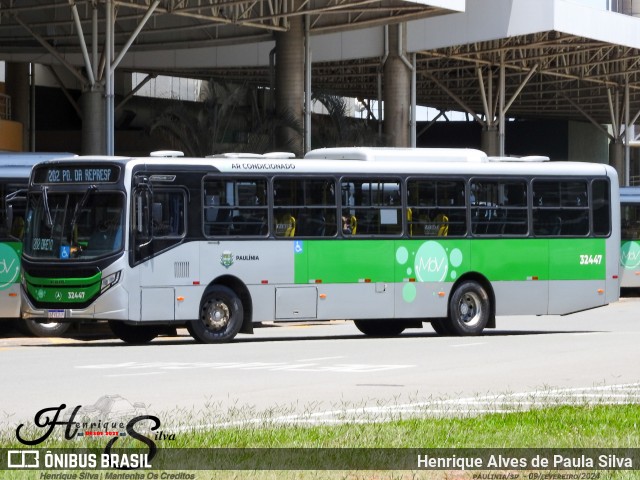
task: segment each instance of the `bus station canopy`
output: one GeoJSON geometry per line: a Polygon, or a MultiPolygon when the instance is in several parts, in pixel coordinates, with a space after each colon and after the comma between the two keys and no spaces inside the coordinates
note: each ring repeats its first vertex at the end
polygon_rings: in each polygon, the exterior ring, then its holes
{"type": "Polygon", "coordinates": [[[105,41],[105,5],[114,5],[115,39],[116,49],[124,44],[143,22],[145,26],[137,33],[130,51],[152,51],[218,45],[260,40],[270,37],[273,32],[285,32],[288,28],[288,22],[294,17],[309,16],[311,33],[318,33],[354,29],[429,17],[464,10],[465,0],[108,0],[29,0],[11,1],[1,0],[0,5],[0,55],[12,54],[41,55],[45,42],[62,54],[81,52],[77,33],[81,29],[89,42],[94,29],[92,25],[95,12],[98,24],[98,44],[103,45],[105,41]]]}
{"type": "Polygon", "coordinates": [[[275,44],[274,33],[285,31],[291,18],[308,15],[312,57],[312,88],[339,95],[377,99],[382,61],[385,56],[385,24],[402,22],[406,27],[406,57],[416,63],[417,103],[443,110],[461,110],[489,125],[501,110],[508,117],[588,120],[596,124],[612,124],[619,134],[622,123],[634,123],[640,113],[640,18],[593,8],[568,0],[448,0],[397,1],[393,0],[125,0],[99,1],[25,0],[10,2],[0,2],[0,60],[83,66],[82,37],[89,55],[92,45],[104,45],[104,4],[114,4],[114,54],[120,70],[249,83],[270,85],[269,54],[275,44]]]}

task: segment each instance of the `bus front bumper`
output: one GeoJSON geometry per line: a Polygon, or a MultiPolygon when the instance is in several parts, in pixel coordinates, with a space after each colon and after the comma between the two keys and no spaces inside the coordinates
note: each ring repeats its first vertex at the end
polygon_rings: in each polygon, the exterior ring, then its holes
{"type": "Polygon", "coordinates": [[[128,313],[128,292],[120,285],[116,285],[95,299],[90,306],[82,309],[66,308],[38,308],[32,305],[23,287],[21,290],[21,313],[23,318],[28,319],[45,319],[49,321],[60,322],[70,322],[92,320],[127,320],[129,316],[128,313]]]}

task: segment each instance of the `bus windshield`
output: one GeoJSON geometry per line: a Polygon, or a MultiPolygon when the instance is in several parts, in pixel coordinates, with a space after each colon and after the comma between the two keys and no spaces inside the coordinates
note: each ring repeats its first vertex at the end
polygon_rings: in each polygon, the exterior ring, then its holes
{"type": "Polygon", "coordinates": [[[119,251],[123,248],[124,196],[121,192],[102,192],[92,186],[84,192],[72,193],[50,193],[45,186],[40,193],[31,196],[26,215],[26,229],[24,241],[24,253],[27,257],[62,261],[73,258],[88,260],[109,255],[119,251]]]}

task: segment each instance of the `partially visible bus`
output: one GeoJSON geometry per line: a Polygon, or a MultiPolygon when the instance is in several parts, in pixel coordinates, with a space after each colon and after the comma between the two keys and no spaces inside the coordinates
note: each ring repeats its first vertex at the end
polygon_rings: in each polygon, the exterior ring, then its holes
{"type": "Polygon", "coordinates": [[[129,343],[145,343],[156,337],[162,325],[185,325],[196,341],[208,343],[229,342],[239,333],[251,333],[255,323],[270,321],[307,321],[351,319],[364,334],[388,336],[429,322],[439,334],[476,335],[496,326],[496,315],[566,314],[609,304],[619,299],[620,215],[618,180],[615,169],[602,164],[541,161],[540,157],[500,162],[474,150],[385,149],[353,148],[312,150],[303,160],[276,156],[224,156],[208,158],[155,158],[97,157],[49,161],[34,168],[29,185],[23,255],[23,316],[57,321],[108,320],[115,335],[129,343]]]}
{"type": "Polygon", "coordinates": [[[68,153],[8,153],[0,152],[0,321],[13,320],[20,329],[38,336],[53,336],[62,334],[69,328],[69,324],[57,323],[39,323],[33,320],[21,321],[20,316],[20,258],[22,250],[22,238],[24,231],[24,215],[28,182],[32,167],[37,163],[54,158],[68,157],[73,155],[68,153]],[[9,211],[12,218],[6,218],[9,211]],[[7,200],[11,206],[7,209],[7,200]]]}
{"type": "Polygon", "coordinates": [[[636,288],[640,287],[640,187],[621,187],[620,192],[621,214],[621,248],[620,267],[621,288],[636,288]]]}

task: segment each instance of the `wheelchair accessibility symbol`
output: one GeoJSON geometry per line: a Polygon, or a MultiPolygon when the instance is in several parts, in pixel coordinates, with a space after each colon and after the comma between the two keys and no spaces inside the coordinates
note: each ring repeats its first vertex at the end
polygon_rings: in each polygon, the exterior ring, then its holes
{"type": "Polygon", "coordinates": [[[300,240],[296,240],[294,243],[294,252],[297,254],[303,253],[303,241],[300,240]]]}
{"type": "Polygon", "coordinates": [[[70,247],[68,246],[61,246],[60,249],[60,259],[69,259],[70,255],[70,247]]]}

